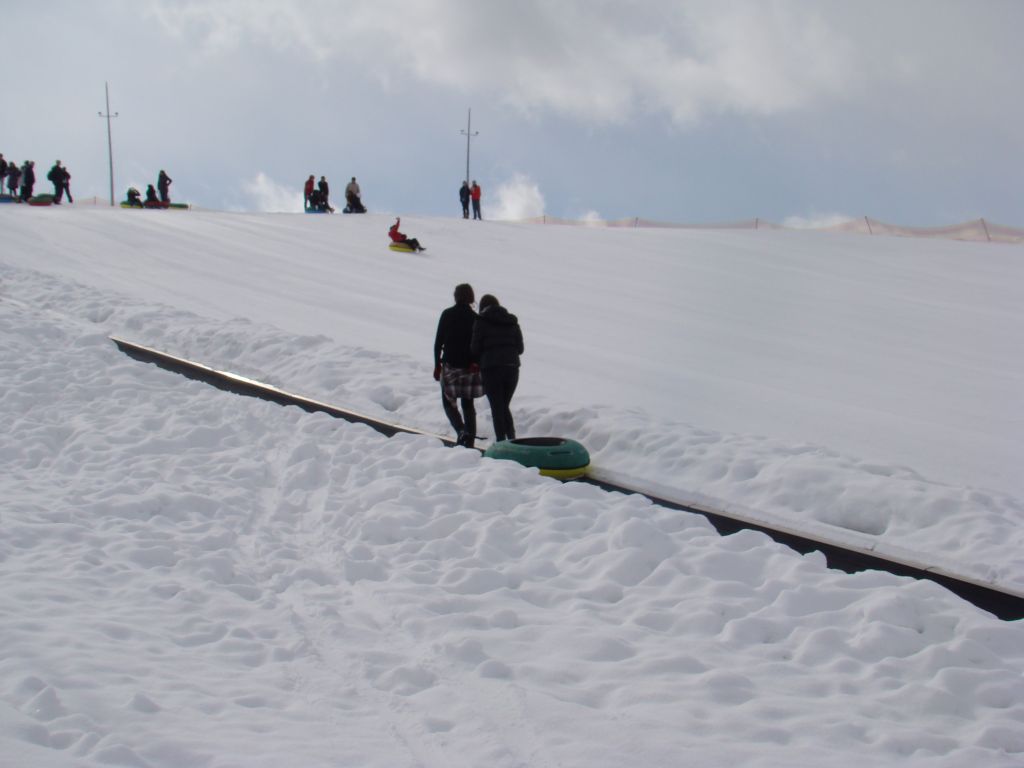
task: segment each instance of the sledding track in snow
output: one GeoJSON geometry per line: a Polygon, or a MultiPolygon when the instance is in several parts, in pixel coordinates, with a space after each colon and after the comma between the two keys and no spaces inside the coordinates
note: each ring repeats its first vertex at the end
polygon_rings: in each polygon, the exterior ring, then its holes
{"type": "MultiPolygon", "coordinates": [[[[590,475],[577,481],[590,483],[607,491],[641,495],[660,506],[705,516],[722,536],[745,530],[756,530],[801,553],[821,551],[830,567],[850,573],[868,570],[880,570],[903,576],[933,581],[978,607],[1008,621],[1024,619],[1024,594],[945,571],[920,562],[888,556],[866,548],[857,548],[781,525],[772,525],[737,514],[662,497],[606,479],[601,479],[600,470],[593,470],[590,475]]],[[[389,422],[298,395],[229,372],[219,371],[204,365],[116,337],[110,337],[121,351],[133,358],[240,395],[250,396],[284,405],[293,405],[310,412],[320,412],[355,423],[362,423],[389,437],[401,433],[425,435],[441,440],[447,446],[457,445],[452,439],[412,427],[389,422]]]]}

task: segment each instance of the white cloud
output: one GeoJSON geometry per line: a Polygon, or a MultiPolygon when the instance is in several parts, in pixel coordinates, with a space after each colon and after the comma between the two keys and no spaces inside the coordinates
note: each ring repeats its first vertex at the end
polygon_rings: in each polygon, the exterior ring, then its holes
{"type": "Polygon", "coordinates": [[[496,202],[494,211],[488,213],[488,218],[499,220],[518,220],[536,217],[544,215],[545,209],[545,203],[544,198],[538,186],[524,175],[516,173],[509,181],[499,185],[495,193],[496,202]]]}
{"type": "Polygon", "coordinates": [[[152,0],[150,5],[152,13],[168,33],[180,39],[198,42],[198,50],[205,55],[214,55],[242,47],[249,41],[280,50],[294,49],[317,60],[325,60],[330,56],[333,46],[325,28],[318,25],[318,20],[324,18],[317,11],[315,2],[299,4],[282,0],[221,0],[211,3],[206,0],[185,0],[181,2],[165,0],[152,0]]]}
{"type": "Polygon", "coordinates": [[[197,41],[204,52],[228,51],[250,43],[299,52],[313,61],[345,72],[358,65],[360,74],[387,84],[406,77],[466,94],[501,92],[505,101],[525,111],[546,110],[602,122],[625,121],[639,112],[661,112],[681,125],[718,112],[769,114],[802,106],[822,94],[840,94],[860,72],[842,32],[824,21],[813,2],[762,3],[755,0],[681,3],[676,0],[560,0],[557,4],[530,0],[510,4],[472,0],[350,0],[342,4],[327,0],[307,0],[300,7],[287,0],[222,0],[214,4],[197,0],[153,0],[154,14],[171,34],[197,41]]]}
{"type": "Polygon", "coordinates": [[[605,222],[597,211],[591,210],[579,217],[580,221],[589,226],[601,226],[605,224],[605,222]]]}
{"type": "Polygon", "coordinates": [[[252,208],[258,211],[269,212],[301,212],[303,208],[303,196],[300,188],[278,184],[261,171],[254,178],[243,185],[243,189],[252,202],[252,208]]]}

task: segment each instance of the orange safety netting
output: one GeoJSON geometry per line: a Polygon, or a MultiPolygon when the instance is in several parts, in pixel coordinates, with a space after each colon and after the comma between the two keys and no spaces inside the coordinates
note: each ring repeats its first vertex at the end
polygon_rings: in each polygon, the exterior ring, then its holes
{"type": "Polygon", "coordinates": [[[542,216],[521,220],[525,223],[620,228],[724,229],[770,230],[791,229],[834,232],[848,232],[872,235],[937,238],[979,242],[1024,243],[1024,229],[995,224],[984,219],[979,219],[955,225],[939,227],[914,227],[895,225],[866,217],[820,227],[788,227],[758,218],[725,223],[701,224],[685,224],[655,221],[636,217],[610,221],[591,219],[567,219],[548,216],[542,216]]]}

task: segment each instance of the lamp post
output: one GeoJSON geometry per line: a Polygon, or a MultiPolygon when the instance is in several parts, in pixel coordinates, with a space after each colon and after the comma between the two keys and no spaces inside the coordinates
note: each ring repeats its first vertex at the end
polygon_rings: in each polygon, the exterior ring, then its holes
{"type": "Polygon", "coordinates": [[[465,180],[467,185],[470,183],[470,143],[471,139],[479,134],[479,132],[471,132],[471,110],[469,108],[467,118],[467,129],[460,131],[461,134],[466,136],[467,141],[466,158],[466,176],[465,180]]]}
{"type": "Polygon", "coordinates": [[[106,113],[100,111],[98,114],[101,118],[105,118],[107,122],[108,146],[109,169],[110,187],[110,205],[114,207],[114,178],[112,152],[111,119],[118,117],[118,113],[111,114],[110,110],[109,91],[109,84],[105,82],[106,102],[106,113]]]}

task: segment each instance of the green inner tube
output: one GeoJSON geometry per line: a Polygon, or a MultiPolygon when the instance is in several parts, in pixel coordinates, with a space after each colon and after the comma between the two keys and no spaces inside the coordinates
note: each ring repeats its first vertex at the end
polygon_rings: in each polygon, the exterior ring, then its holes
{"type": "Polygon", "coordinates": [[[536,467],[542,470],[571,470],[586,468],[590,462],[589,452],[578,442],[570,439],[553,437],[537,437],[535,438],[520,438],[498,442],[488,447],[484,455],[490,458],[513,460],[527,467],[536,467]]]}

